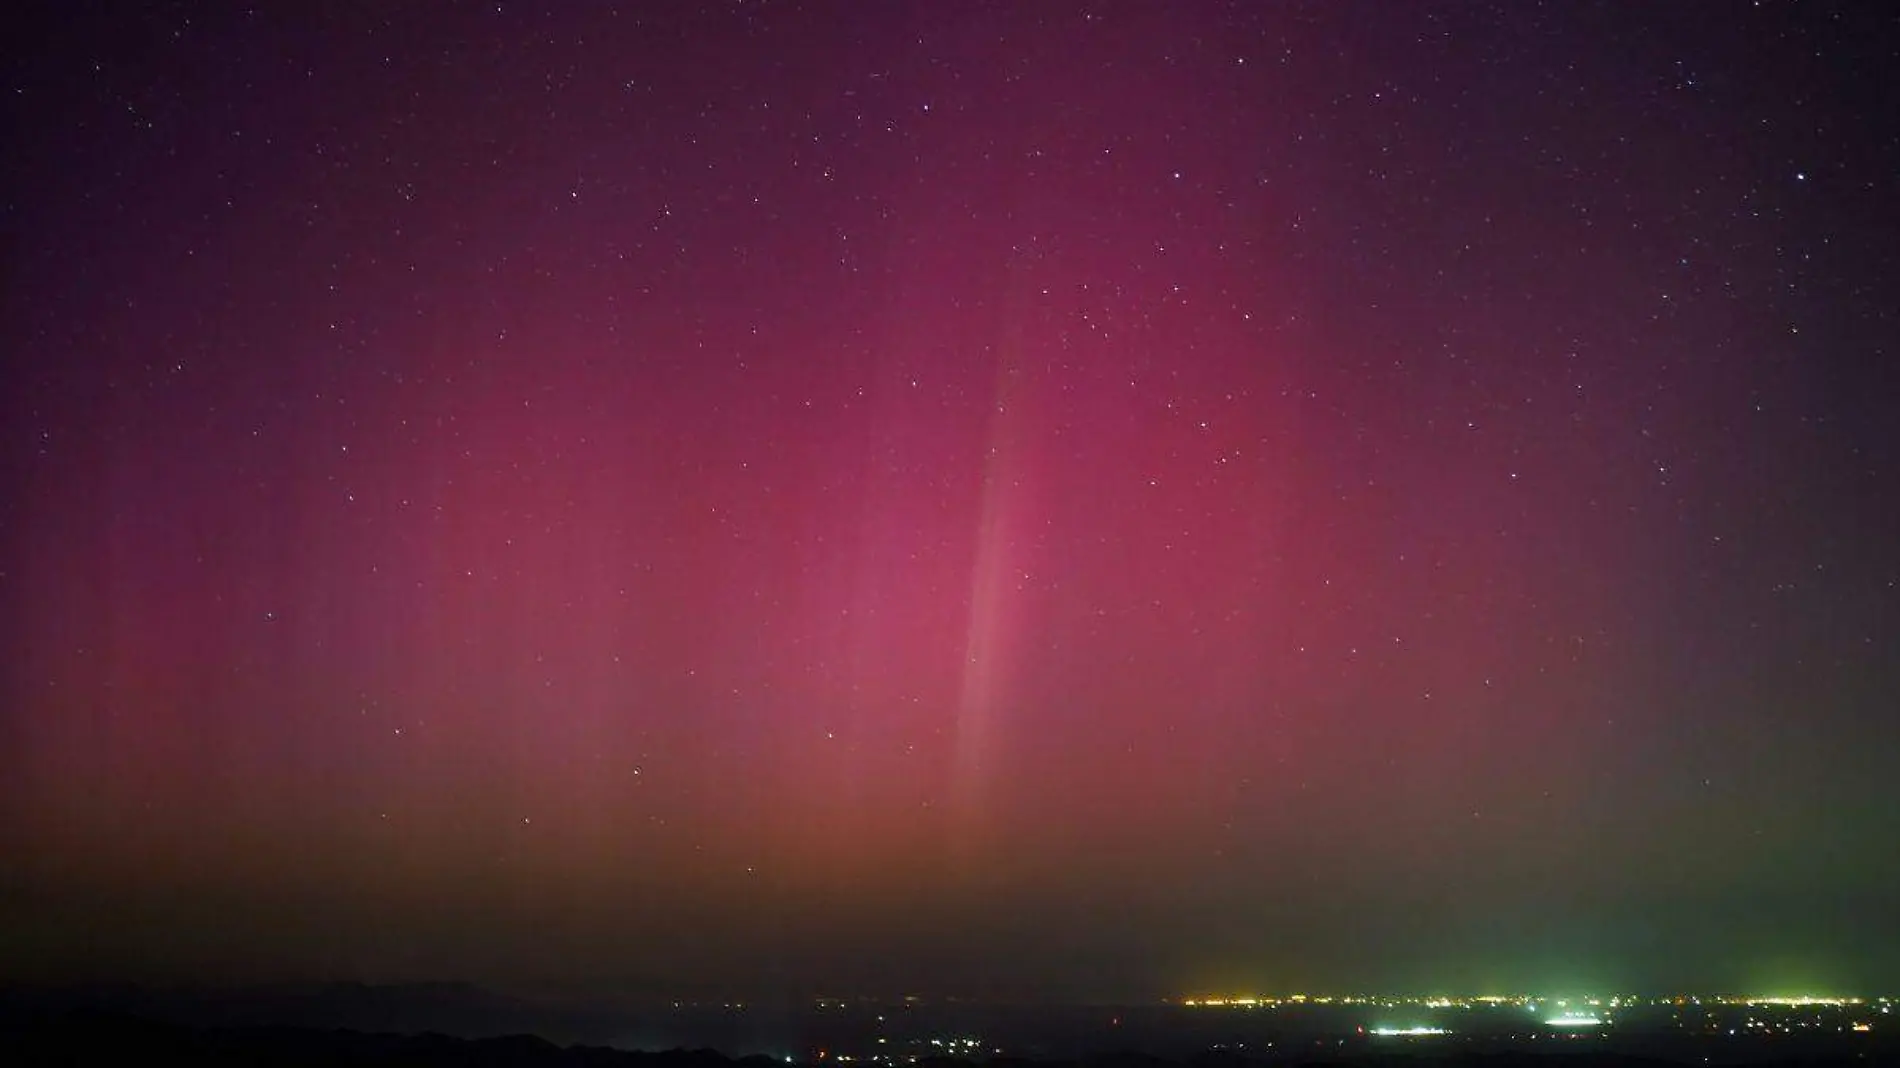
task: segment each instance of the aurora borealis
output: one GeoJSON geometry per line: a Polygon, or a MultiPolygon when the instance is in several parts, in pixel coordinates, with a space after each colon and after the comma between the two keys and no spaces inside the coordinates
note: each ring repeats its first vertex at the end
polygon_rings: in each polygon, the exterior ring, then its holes
{"type": "Polygon", "coordinates": [[[1804,983],[1894,984],[1900,826],[1900,489],[1894,485],[1900,150],[1891,75],[1900,27],[1878,4],[528,3],[49,6],[5,47],[4,511],[0,511],[0,930],[8,979],[464,979],[498,985],[1135,996],[1172,990],[1804,983]]]}

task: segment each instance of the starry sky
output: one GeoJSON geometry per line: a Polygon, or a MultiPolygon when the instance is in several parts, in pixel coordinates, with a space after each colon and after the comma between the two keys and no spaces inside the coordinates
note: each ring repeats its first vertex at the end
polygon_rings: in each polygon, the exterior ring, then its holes
{"type": "Polygon", "coordinates": [[[500,986],[1127,997],[1209,990],[1900,987],[1900,504],[1894,423],[1900,350],[1900,22],[1889,5],[1752,3],[500,3],[54,4],[20,16],[5,48],[0,432],[0,979],[221,981],[459,979],[500,986]]]}

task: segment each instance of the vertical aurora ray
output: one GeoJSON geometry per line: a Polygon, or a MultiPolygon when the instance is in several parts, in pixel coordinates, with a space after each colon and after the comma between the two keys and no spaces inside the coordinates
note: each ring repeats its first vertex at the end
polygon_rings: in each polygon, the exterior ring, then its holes
{"type": "Polygon", "coordinates": [[[986,811],[992,780],[999,770],[995,747],[1001,742],[999,721],[1007,707],[1017,617],[1014,576],[1022,506],[1027,500],[1027,433],[1022,372],[1015,362],[1022,324],[1013,307],[1004,324],[982,465],[980,502],[974,535],[974,556],[969,582],[968,619],[957,699],[951,792],[954,821],[953,860],[961,868],[978,861],[991,815],[986,811]]]}

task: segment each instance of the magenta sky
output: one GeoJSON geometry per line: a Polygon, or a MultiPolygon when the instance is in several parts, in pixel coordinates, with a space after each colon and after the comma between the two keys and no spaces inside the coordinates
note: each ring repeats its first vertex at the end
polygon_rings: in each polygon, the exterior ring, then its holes
{"type": "Polygon", "coordinates": [[[1893,456],[1896,142],[1874,73],[1897,37],[1891,14],[1699,9],[1243,4],[501,5],[294,14],[155,7],[59,17],[8,57],[4,606],[0,924],[16,977],[345,978],[1134,995],[1187,988],[1824,982],[1893,980],[1894,832],[1897,522],[1893,456]]]}

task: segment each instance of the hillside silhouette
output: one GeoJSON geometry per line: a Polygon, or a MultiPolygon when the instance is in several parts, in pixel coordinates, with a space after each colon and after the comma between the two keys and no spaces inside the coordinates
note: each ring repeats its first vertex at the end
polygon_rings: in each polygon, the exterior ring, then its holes
{"type": "MultiPolygon", "coordinates": [[[[190,1065],[196,1068],[234,1068],[273,1064],[290,1068],[723,1068],[783,1068],[783,1061],[759,1055],[733,1058],[712,1050],[631,1051],[581,1044],[564,1046],[528,1033],[463,1039],[433,1032],[402,1034],[276,1025],[200,1026],[160,1021],[117,1010],[90,1008],[54,1008],[10,1004],[0,1007],[0,1043],[5,1063],[23,1068],[123,1068],[130,1065],[190,1065]]],[[[1496,1052],[1450,1053],[1322,1050],[1262,1056],[1220,1051],[1176,1061],[1128,1051],[1071,1059],[1032,1060],[999,1056],[976,1062],[952,1058],[921,1058],[914,1068],[965,1068],[977,1062],[999,1068],[1164,1068],[1177,1064],[1195,1068],[1246,1068],[1251,1065],[1481,1066],[1487,1068],[1558,1064],[1568,1068],[1644,1068],[1685,1063],[1678,1059],[1609,1052],[1496,1052]]],[[[1730,1063],[1828,1065],[1882,1063],[1850,1055],[1814,1056],[1811,1052],[1785,1059],[1753,1056],[1730,1063]]]]}

